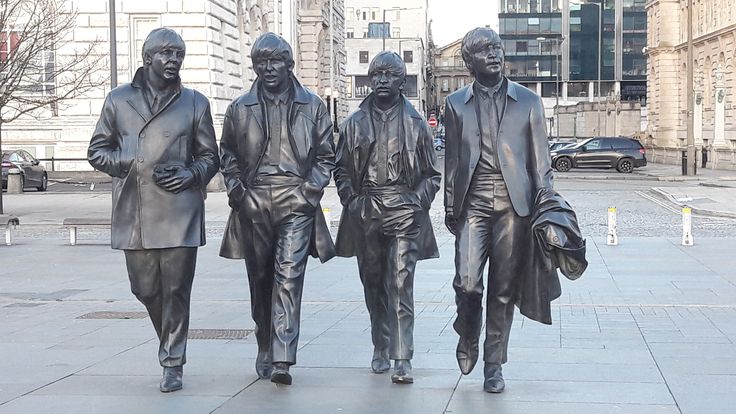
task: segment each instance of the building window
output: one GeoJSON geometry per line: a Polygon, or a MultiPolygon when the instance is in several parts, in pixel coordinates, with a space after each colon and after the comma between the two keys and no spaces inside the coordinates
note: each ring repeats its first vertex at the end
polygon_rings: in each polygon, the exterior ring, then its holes
{"type": "MultiPolygon", "coordinates": [[[[53,50],[38,50],[18,58],[21,59],[28,59],[25,76],[21,75],[24,82],[18,86],[18,90],[31,94],[54,95],[55,91],[55,82],[54,78],[55,66],[55,54],[53,50]],[[29,84],[25,84],[25,79],[37,79],[29,84]]],[[[14,58],[20,44],[25,40],[25,44],[31,41],[33,37],[31,33],[26,33],[25,39],[21,39],[22,33],[15,31],[2,31],[0,34],[0,62],[4,65],[14,58]]],[[[49,34],[40,35],[46,38],[49,34]]],[[[40,40],[47,43],[50,40],[40,40]]]]}
{"type": "Polygon", "coordinates": [[[348,7],[347,9],[346,7],[346,20],[350,21],[351,20],[353,19],[354,10],[352,7],[348,7]]]}
{"type": "Polygon", "coordinates": [[[408,97],[418,97],[417,75],[406,75],[406,82],[404,86],[403,94],[408,97]]]}
{"type": "Polygon", "coordinates": [[[372,8],[371,11],[372,20],[378,20],[379,9],[377,8],[372,8]]]}
{"type": "Polygon", "coordinates": [[[398,28],[393,28],[392,31],[392,36],[395,38],[399,38],[400,36],[400,29],[398,28]]]}
{"type": "Polygon", "coordinates": [[[370,78],[367,76],[354,76],[354,91],[353,96],[356,98],[362,98],[368,96],[371,90],[370,83],[370,78]]]}
{"type": "Polygon", "coordinates": [[[131,79],[132,79],[137,69],[143,65],[142,48],[144,42],[149,33],[155,29],[161,27],[159,16],[136,16],[131,16],[130,44],[131,50],[129,51],[130,61],[131,79]]]}
{"type": "Polygon", "coordinates": [[[19,36],[18,32],[12,31],[3,31],[0,35],[0,61],[4,64],[8,63],[9,58],[14,54],[17,49],[19,41],[19,36]]]}
{"type": "Polygon", "coordinates": [[[350,31],[346,33],[346,37],[349,38],[354,38],[354,32],[350,31]]]}
{"type": "Polygon", "coordinates": [[[404,50],[406,51],[403,51],[403,59],[405,63],[413,63],[413,51],[408,50],[404,50]]]}
{"type": "Polygon", "coordinates": [[[368,51],[359,51],[359,63],[367,63],[369,62],[368,51]]]}
{"type": "Polygon", "coordinates": [[[447,79],[443,79],[442,82],[442,91],[449,91],[449,80],[447,79]]]}
{"type": "Polygon", "coordinates": [[[516,45],[515,50],[517,54],[527,54],[528,50],[528,45],[527,41],[516,41],[516,45]]]}
{"type": "Polygon", "coordinates": [[[367,20],[367,12],[363,11],[362,14],[362,20],[365,20],[363,21],[367,20]]]}
{"type": "Polygon", "coordinates": [[[368,38],[390,38],[390,23],[388,22],[385,23],[380,22],[376,23],[368,23],[368,38]]]}

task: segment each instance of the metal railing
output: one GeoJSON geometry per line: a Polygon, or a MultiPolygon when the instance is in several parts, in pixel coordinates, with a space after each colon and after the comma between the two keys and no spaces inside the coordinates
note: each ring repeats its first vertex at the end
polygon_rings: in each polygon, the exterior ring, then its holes
{"type": "MultiPolygon", "coordinates": [[[[51,164],[49,171],[56,171],[56,162],[83,162],[87,163],[89,159],[85,158],[58,158],[53,156],[50,158],[37,158],[38,161],[43,162],[50,162],[51,164]]],[[[48,170],[48,165],[47,168],[48,170]]]]}

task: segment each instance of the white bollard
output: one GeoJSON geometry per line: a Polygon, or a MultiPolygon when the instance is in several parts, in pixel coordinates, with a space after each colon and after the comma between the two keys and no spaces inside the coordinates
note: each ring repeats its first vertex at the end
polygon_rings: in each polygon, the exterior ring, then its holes
{"type": "Polygon", "coordinates": [[[608,207],[608,224],[607,245],[613,246],[618,245],[617,226],[616,222],[618,217],[616,217],[617,211],[616,207],[608,207]]]}
{"type": "Polygon", "coordinates": [[[683,228],[682,243],[683,246],[692,246],[694,243],[692,232],[692,209],[689,207],[683,207],[682,212],[682,224],[683,228]]]}

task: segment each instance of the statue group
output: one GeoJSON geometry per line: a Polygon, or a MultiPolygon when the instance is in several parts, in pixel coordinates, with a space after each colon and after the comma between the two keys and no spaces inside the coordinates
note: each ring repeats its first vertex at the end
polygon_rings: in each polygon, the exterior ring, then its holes
{"type": "MultiPolygon", "coordinates": [[[[143,44],[143,64],[130,83],[110,91],[89,145],[88,158],[93,167],[112,176],[112,247],[124,251],[132,292],[147,310],[160,341],[159,358],[163,371],[161,392],[181,390],[188,329],[190,300],[198,247],[205,244],[204,205],[207,183],[219,170],[223,175],[231,210],[219,255],[245,261],[258,349],[254,366],[259,377],[285,386],[293,383],[289,367],[296,363],[303,285],[308,255],[325,262],[335,256],[356,257],[370,319],[373,350],[371,370],[378,374],[392,371],[392,383],[413,384],[414,273],[418,260],[440,257],[428,210],[442,184],[428,123],[403,95],[407,68],[399,55],[386,50],[373,57],[368,71],[372,92],[344,122],[335,148],[331,118],[321,98],[302,86],[293,73],[294,59],[291,46],[277,34],[265,33],[254,42],[251,55],[257,78],[248,92],[232,101],[226,112],[218,150],[208,98],[181,85],[179,74],[185,55],[185,43],[175,31],[165,28],[153,30],[143,44]],[[343,209],[334,245],[319,202],[333,176],[343,209]]],[[[504,391],[503,371],[515,305],[528,318],[550,325],[550,302],[561,294],[557,269],[573,280],[586,269],[585,246],[572,208],[553,189],[543,105],[536,94],[503,76],[504,55],[499,34],[485,27],[470,31],[462,41],[462,57],[476,81],[447,97],[445,114],[446,144],[444,184],[445,225],[455,237],[455,272],[453,284],[458,309],[453,327],[460,337],[455,355],[462,374],[470,373],[478,361],[483,312],[484,270],[488,264],[484,350],[484,390],[495,394],[504,391]]]]}

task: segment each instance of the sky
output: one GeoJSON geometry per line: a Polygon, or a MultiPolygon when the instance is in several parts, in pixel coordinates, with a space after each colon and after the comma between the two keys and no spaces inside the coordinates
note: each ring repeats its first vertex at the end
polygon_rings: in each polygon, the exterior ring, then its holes
{"type": "Polygon", "coordinates": [[[441,47],[461,38],[470,30],[477,27],[489,25],[496,30],[498,29],[498,0],[429,0],[429,19],[432,21],[431,25],[433,37],[436,46],[441,47]]]}

